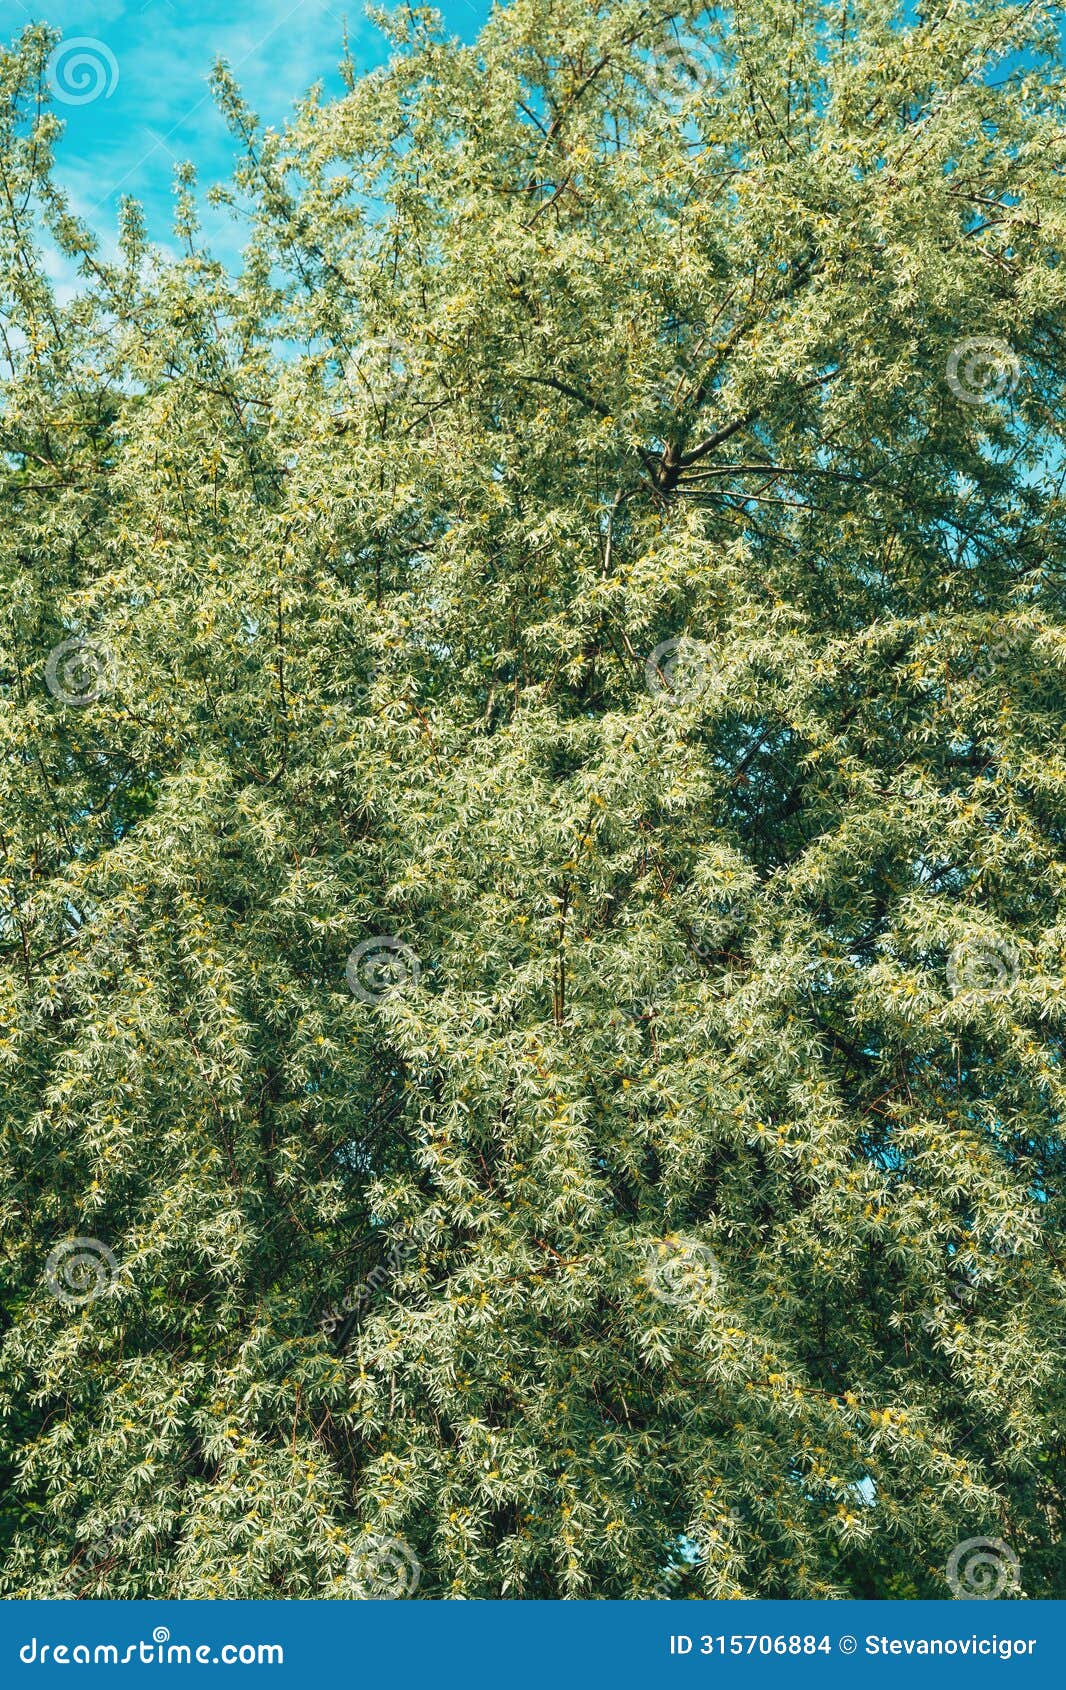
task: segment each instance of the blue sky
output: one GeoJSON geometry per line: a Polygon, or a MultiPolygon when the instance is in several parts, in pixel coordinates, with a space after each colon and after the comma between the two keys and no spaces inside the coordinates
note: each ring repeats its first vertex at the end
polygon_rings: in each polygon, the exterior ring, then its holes
{"type": "MultiPolygon", "coordinates": [[[[214,58],[227,57],[251,105],[267,123],[282,123],[297,98],[316,80],[340,90],[337,69],[346,19],[357,67],[368,70],[387,57],[387,44],[363,15],[362,0],[177,0],[0,0],[0,37],[9,42],[31,21],[44,21],[63,31],[68,55],[55,58],[53,85],[61,95],[54,108],[66,124],[57,174],[77,210],[106,241],[114,235],[119,198],[130,194],[145,205],[151,237],[166,243],[170,230],[171,181],[175,162],[192,160],[204,185],[229,175],[232,145],[206,88],[214,58]]],[[[489,0],[436,0],[448,29],[464,40],[472,40],[489,11],[489,0]]],[[[214,244],[222,257],[232,239],[219,228],[214,244]]]]}

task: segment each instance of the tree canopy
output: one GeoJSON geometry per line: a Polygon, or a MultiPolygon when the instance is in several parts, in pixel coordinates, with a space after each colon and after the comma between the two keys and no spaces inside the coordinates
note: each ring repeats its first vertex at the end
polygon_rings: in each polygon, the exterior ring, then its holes
{"type": "Polygon", "coordinates": [[[214,81],[239,154],[232,184],[211,191],[248,232],[239,267],[211,257],[191,170],[178,173],[173,248],[155,249],[132,202],[112,247],[74,217],[54,177],[53,32],[33,26],[0,59],[0,1126],[2,1585],[8,1596],[826,1597],[1065,1594],[1063,1064],[1066,922],[1063,78],[1055,13],[999,0],[769,0],[715,10],[643,0],[511,0],[465,48],[420,7],[381,17],[394,57],[332,100],[313,90],[281,132],[263,127],[222,64],[214,81]],[[53,286],[56,252],[80,275],[71,298],[53,286]]]}

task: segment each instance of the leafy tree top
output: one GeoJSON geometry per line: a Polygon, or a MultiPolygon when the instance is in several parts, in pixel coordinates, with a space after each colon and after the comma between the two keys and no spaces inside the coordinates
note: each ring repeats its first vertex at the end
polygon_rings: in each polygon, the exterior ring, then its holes
{"type": "Polygon", "coordinates": [[[582,0],[512,0],[465,49],[420,8],[383,17],[395,58],[332,102],[311,94],[282,133],[263,128],[222,65],[215,86],[241,151],[232,185],[214,192],[249,228],[244,264],[231,276],[203,245],[191,171],[178,177],[174,254],[152,250],[131,204],[112,255],[71,214],[52,178],[51,32],[31,28],[0,60],[0,600],[0,1224],[6,1254],[0,1444],[14,1496],[3,1576],[8,1593],[215,1596],[410,1594],[466,1597],[943,1595],[986,1537],[1005,1589],[1061,1595],[1063,871],[1063,80],[1051,11],[964,0],[920,10],[773,0],[733,11],[582,0]],[[84,286],[67,305],[55,298],[41,242],[78,262],[84,286]]]}

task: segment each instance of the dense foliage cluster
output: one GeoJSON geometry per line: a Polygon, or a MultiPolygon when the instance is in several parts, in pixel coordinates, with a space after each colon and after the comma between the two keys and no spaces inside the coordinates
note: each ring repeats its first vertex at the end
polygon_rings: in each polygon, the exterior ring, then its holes
{"type": "Polygon", "coordinates": [[[512,0],[463,48],[420,9],[381,19],[396,48],[388,68],[301,104],[284,133],[263,129],[222,66],[216,89],[240,146],[234,183],[213,193],[249,231],[238,275],[204,249],[191,173],[179,176],[174,250],[154,251],[132,204],[113,250],[80,225],[54,182],[49,32],[33,27],[0,60],[0,1126],[2,1589],[9,1595],[350,1598],[390,1588],[423,1597],[946,1596],[961,1545],[988,1538],[1015,1595],[1064,1595],[1064,969],[1066,926],[1063,82],[1052,13],[999,0],[769,0],[712,11],[655,0],[512,0]],[[80,276],[72,298],[55,291],[57,257],[80,276]]]}

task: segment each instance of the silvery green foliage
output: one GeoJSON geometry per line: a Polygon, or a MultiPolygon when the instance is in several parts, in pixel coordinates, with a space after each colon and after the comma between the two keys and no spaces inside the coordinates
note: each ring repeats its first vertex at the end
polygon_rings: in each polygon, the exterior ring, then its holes
{"type": "Polygon", "coordinates": [[[230,277],[203,248],[189,173],[178,182],[175,258],[148,250],[135,207],[107,259],[51,183],[50,34],[34,28],[3,58],[0,737],[0,1213],[5,1251],[0,1456],[11,1478],[2,1588],[9,1594],[216,1597],[944,1596],[960,1545],[1004,1543],[1027,1596],[1062,1595],[1064,753],[1062,75],[1040,10],[966,0],[905,23],[886,0],[847,7],[765,0],[733,18],[630,1],[514,0],[464,49],[419,10],[391,20],[392,65],[264,132],[221,66],[217,92],[242,151],[232,197],[254,213],[244,268],[230,277]],[[99,1295],[58,1298],[45,1269],[77,1247],[107,1265],[99,1295]],[[37,245],[43,237],[81,268],[79,296],[59,304],[37,245]]]}

